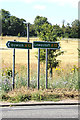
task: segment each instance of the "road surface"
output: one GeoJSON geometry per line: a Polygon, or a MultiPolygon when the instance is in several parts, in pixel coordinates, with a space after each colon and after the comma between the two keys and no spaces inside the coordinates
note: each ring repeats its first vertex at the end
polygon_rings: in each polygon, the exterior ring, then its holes
{"type": "Polygon", "coordinates": [[[78,118],[78,105],[51,105],[47,106],[26,106],[12,107],[6,107],[0,108],[0,113],[2,110],[2,118],[78,118]]]}

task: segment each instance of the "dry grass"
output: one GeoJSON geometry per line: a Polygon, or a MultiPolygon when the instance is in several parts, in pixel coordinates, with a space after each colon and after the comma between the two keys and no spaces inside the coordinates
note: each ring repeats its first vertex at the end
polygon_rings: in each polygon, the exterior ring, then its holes
{"type": "MultiPolygon", "coordinates": [[[[61,63],[61,67],[62,65],[63,67],[69,64],[72,65],[76,65],[77,67],[78,63],[78,50],[77,52],[78,45],[78,41],[67,41],[69,42],[65,41],[60,41],[61,50],[65,51],[64,55],[58,56],[60,57],[56,58],[62,61],[61,63]]],[[[25,65],[27,64],[27,50],[20,49],[16,49],[16,64],[25,65]]],[[[12,49],[8,49],[6,50],[0,50],[0,55],[2,52],[2,60],[4,63],[5,64],[10,64],[10,67],[13,61],[12,58],[13,54],[13,50],[12,49]]],[[[13,41],[15,39],[17,41],[23,41],[21,42],[27,41],[27,38],[22,37],[18,38],[20,37],[9,37],[5,36],[7,37],[3,37],[1,38],[0,36],[0,47],[4,48],[3,47],[7,48],[6,45],[7,41],[13,41]]],[[[34,69],[32,68],[37,67],[37,62],[38,62],[36,57],[35,56],[36,54],[34,53],[38,51],[38,49],[34,49],[34,47],[31,51],[30,49],[30,58],[31,68],[34,69]]],[[[30,41],[31,42],[39,40],[38,38],[31,38],[30,41]]]]}
{"type": "Polygon", "coordinates": [[[50,89],[46,90],[48,89],[43,90],[39,89],[41,90],[33,89],[28,89],[25,87],[23,87],[19,89],[14,89],[14,90],[7,93],[8,94],[3,94],[2,98],[4,98],[1,100],[9,102],[20,102],[24,101],[24,102],[32,100],[30,101],[51,101],[49,100],[54,101],[58,101],[66,99],[78,100],[78,96],[79,96],[77,89],[76,91],[72,90],[74,91],[71,91],[68,89],[63,88],[65,89],[50,89]]]}
{"type": "MultiPolygon", "coordinates": [[[[53,69],[53,76],[54,78],[53,80],[52,80],[48,82],[52,82],[57,79],[55,79],[56,78],[60,77],[60,75],[66,76],[66,74],[71,73],[71,70],[75,64],[76,68],[78,65],[78,53],[77,49],[79,44],[78,41],[73,41],[69,40],[71,41],[62,41],[60,42],[61,50],[64,51],[65,51],[65,53],[57,58],[57,59],[61,60],[61,63],[59,68],[57,69],[59,70],[53,69]],[[70,73],[69,71],[70,69],[70,73]]],[[[8,93],[8,97],[9,96],[13,98],[19,94],[19,93],[25,97],[24,95],[30,95],[32,92],[32,94],[36,94],[41,93],[42,97],[44,95],[45,98],[46,94],[51,95],[55,95],[55,94],[59,95],[60,100],[61,99],[65,99],[69,98],[72,99],[70,98],[78,99],[78,91],[72,90],[70,92],[70,89],[63,88],[59,88],[46,90],[43,91],[43,90],[38,91],[37,89],[29,89],[28,91],[26,87],[23,87],[19,89],[15,89],[15,90],[8,93]]],[[[16,74],[17,72],[21,74],[22,73],[18,71],[22,71],[23,76],[27,71],[26,69],[27,67],[27,50],[20,49],[16,49],[16,74]],[[24,70],[23,68],[24,66],[24,70]]],[[[11,67],[12,69],[13,55],[13,51],[12,49],[9,49],[5,50],[0,50],[0,55],[2,52],[2,67],[6,69],[7,68],[11,67]]],[[[32,48],[34,49],[30,50],[30,71],[32,76],[30,77],[34,77],[35,76],[35,80],[36,79],[36,75],[35,75],[33,75],[37,73],[37,65],[38,61],[36,57],[35,58],[36,52],[39,50],[32,48]]],[[[2,40],[0,36],[0,47],[4,48],[8,48],[6,46],[7,41],[14,41],[12,40],[16,39],[16,41],[23,41],[21,42],[27,41],[27,38],[25,38],[19,37],[21,38],[15,37],[3,37],[2,40]]],[[[45,69],[43,68],[45,68],[44,64],[41,64],[41,74],[44,75],[45,73],[45,69]]],[[[39,40],[38,38],[31,38],[30,41],[31,42],[39,40]]],[[[42,78],[43,79],[42,84],[44,80],[44,76],[40,79],[40,83],[42,78]]]]}

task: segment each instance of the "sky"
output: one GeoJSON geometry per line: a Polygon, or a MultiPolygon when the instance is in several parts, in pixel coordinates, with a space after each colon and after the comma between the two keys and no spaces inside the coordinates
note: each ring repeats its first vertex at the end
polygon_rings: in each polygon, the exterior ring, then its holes
{"type": "Polygon", "coordinates": [[[0,9],[4,9],[10,12],[10,14],[19,18],[22,18],[26,20],[26,22],[31,22],[29,23],[33,24],[35,19],[37,15],[42,16],[47,18],[48,20],[52,25],[57,24],[61,26],[62,25],[62,21],[65,20],[65,26],[68,22],[69,23],[71,24],[75,19],[78,19],[78,4],[79,0],[0,0],[0,9]]]}

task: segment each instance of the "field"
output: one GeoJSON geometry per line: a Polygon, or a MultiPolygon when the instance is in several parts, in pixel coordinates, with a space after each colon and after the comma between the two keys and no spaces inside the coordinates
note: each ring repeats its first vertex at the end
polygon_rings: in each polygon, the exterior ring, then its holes
{"type": "MultiPolygon", "coordinates": [[[[50,95],[54,96],[54,95],[54,91],[52,94],[52,90],[53,92],[55,88],[56,93],[59,97],[60,99],[65,97],[70,97],[72,96],[74,98],[78,97],[78,92],[74,90],[80,89],[78,87],[78,71],[79,65],[78,56],[78,52],[77,48],[79,48],[79,44],[78,40],[74,40],[73,39],[69,40],[62,40],[58,42],[60,42],[61,50],[61,51],[65,51],[63,52],[65,53],[57,58],[59,60],[61,60],[60,66],[55,69],[53,69],[53,77],[51,78],[48,70],[48,87],[52,89],[51,91],[50,89],[50,94],[48,95],[52,96],[50,95]],[[76,93],[74,97],[74,93],[72,91],[76,92],[76,93]],[[60,94],[59,95],[57,94],[60,92],[60,94]],[[66,93],[63,92],[66,91],[66,93]],[[61,98],[60,97],[61,96],[62,96],[61,98]]],[[[13,56],[13,49],[8,49],[6,46],[7,41],[12,41],[14,40],[23,42],[27,41],[27,38],[17,37],[9,37],[5,36],[5,37],[0,38],[0,52],[1,58],[0,63],[1,61],[1,67],[0,65],[2,72],[2,82],[0,88],[1,86],[2,90],[7,91],[12,89],[12,76],[10,76],[12,70],[13,56]]],[[[24,101],[26,97],[25,97],[28,93],[26,92],[27,80],[27,50],[20,49],[16,49],[16,57],[15,74],[16,72],[15,79],[15,85],[17,89],[12,92],[11,91],[10,95],[16,94],[18,89],[21,89],[24,93],[20,94],[21,99],[24,98],[24,101]]],[[[30,87],[33,88],[37,88],[37,65],[38,61],[36,57],[35,56],[38,51],[38,49],[34,49],[30,50],[30,87]]],[[[39,91],[38,93],[33,92],[36,90],[32,90],[33,95],[32,98],[37,100],[39,98],[33,98],[35,95],[35,93],[37,97],[40,97],[40,100],[44,97],[45,100],[45,96],[46,95],[42,92],[45,87],[45,65],[41,63],[40,68],[40,89],[42,89],[41,93],[41,96],[38,95],[40,95],[39,91]],[[41,98],[42,94],[45,95],[41,98]]],[[[30,42],[36,41],[40,41],[39,40],[38,38],[30,38],[30,42]]],[[[5,96],[6,95],[2,93],[4,97],[5,96]]],[[[50,98],[49,96],[46,97],[50,98]]],[[[43,91],[45,92],[45,90],[43,91]]],[[[19,93],[21,93],[20,91],[19,93]]],[[[4,99],[6,98],[2,98],[4,99]]],[[[11,99],[13,99],[12,97],[11,99]]],[[[9,96],[8,97],[9,99],[9,96]]],[[[14,97],[15,99],[15,96],[14,97]]]]}
{"type": "MultiPolygon", "coordinates": [[[[68,64],[77,65],[78,63],[78,50],[77,52],[78,44],[79,43],[78,40],[61,40],[63,41],[58,41],[60,42],[61,50],[64,51],[65,51],[65,53],[59,57],[57,58],[62,61],[62,66],[64,63],[64,65],[68,64]]],[[[17,49],[16,50],[16,64],[26,64],[27,62],[27,50],[17,49]]],[[[4,63],[12,64],[12,59],[13,51],[12,49],[8,49],[6,50],[0,50],[0,55],[2,52],[2,61],[4,61],[4,63]]],[[[0,49],[1,47],[4,48],[4,47],[7,48],[6,46],[6,42],[10,40],[13,41],[15,39],[16,41],[20,41],[24,42],[26,41],[27,43],[27,38],[24,38],[20,37],[22,38],[16,37],[3,37],[1,41],[1,37],[0,40],[0,49]]],[[[35,53],[39,50],[37,49],[32,48],[34,49],[30,50],[30,57],[31,65],[36,64],[37,64],[37,60],[35,56],[36,55],[35,53]]],[[[30,38],[30,42],[36,41],[40,40],[37,38],[30,38]]]]}

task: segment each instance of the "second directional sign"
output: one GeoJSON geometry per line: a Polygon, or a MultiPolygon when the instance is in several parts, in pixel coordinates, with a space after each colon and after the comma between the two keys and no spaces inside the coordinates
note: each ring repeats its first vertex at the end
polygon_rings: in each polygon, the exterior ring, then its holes
{"type": "Polygon", "coordinates": [[[6,44],[7,47],[10,48],[14,48],[27,49],[32,49],[32,43],[24,42],[11,41],[8,41],[6,44]]]}
{"type": "Polygon", "coordinates": [[[59,42],[44,42],[38,41],[34,41],[33,44],[34,49],[35,48],[39,48],[46,49],[46,48],[49,49],[60,49],[59,42]]]}

